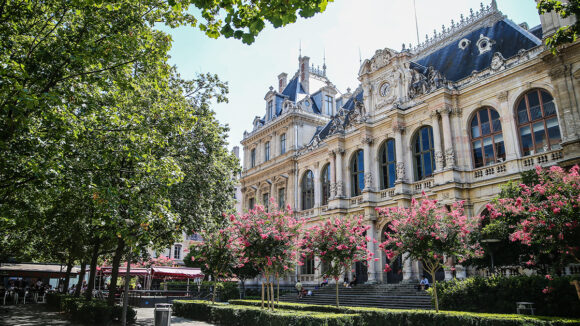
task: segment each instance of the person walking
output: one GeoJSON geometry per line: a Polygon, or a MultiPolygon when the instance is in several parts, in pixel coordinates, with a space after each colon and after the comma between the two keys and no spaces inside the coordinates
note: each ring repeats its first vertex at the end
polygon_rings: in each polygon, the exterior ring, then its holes
{"type": "Polygon", "coordinates": [[[302,289],[303,287],[300,281],[298,280],[295,286],[295,287],[298,292],[298,297],[297,297],[298,299],[302,298],[302,289]]]}

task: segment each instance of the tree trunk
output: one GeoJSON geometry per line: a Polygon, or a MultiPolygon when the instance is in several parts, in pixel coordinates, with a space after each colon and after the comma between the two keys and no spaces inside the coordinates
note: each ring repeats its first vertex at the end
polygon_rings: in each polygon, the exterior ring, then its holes
{"type": "Polygon", "coordinates": [[[245,281],[243,278],[241,281],[241,286],[240,299],[244,299],[245,297],[245,281]]]}
{"type": "Polygon", "coordinates": [[[337,278],[336,280],[336,305],[338,309],[339,307],[339,283],[337,278]]]}
{"type": "Polygon", "coordinates": [[[100,243],[97,242],[94,246],[93,249],[90,266],[90,272],[87,290],[85,294],[85,296],[87,300],[91,300],[92,298],[92,292],[94,288],[94,284],[96,276],[96,269],[98,260],[100,243]]]}
{"type": "Polygon", "coordinates": [[[214,285],[212,299],[212,304],[216,303],[215,302],[216,295],[217,291],[217,286],[218,282],[217,281],[217,277],[214,282],[214,285]]]}
{"type": "Polygon", "coordinates": [[[81,269],[75,291],[74,295],[75,297],[79,297],[81,292],[83,282],[85,277],[86,271],[86,263],[85,261],[81,261],[81,269]]]}
{"type": "Polygon", "coordinates": [[[434,294],[435,308],[437,314],[439,311],[438,303],[437,288],[437,282],[435,277],[436,269],[433,269],[430,273],[432,277],[433,283],[433,292],[434,294]]]}
{"type": "Polygon", "coordinates": [[[264,289],[264,281],[262,281],[261,294],[261,307],[263,310],[264,306],[264,294],[265,296],[264,289]]]}
{"type": "Polygon", "coordinates": [[[123,239],[119,237],[112,263],[111,279],[109,287],[109,292],[107,300],[107,304],[110,306],[114,306],[115,302],[115,295],[117,287],[117,282],[120,263],[124,251],[125,243],[123,239]]]}
{"type": "Polygon", "coordinates": [[[274,286],[273,288],[274,283],[272,282],[270,282],[271,296],[271,309],[273,312],[274,308],[275,299],[274,294],[274,286]]]}
{"type": "Polygon", "coordinates": [[[277,277],[277,304],[279,304],[280,286],[280,281],[278,275],[277,277]]]}
{"type": "Polygon", "coordinates": [[[67,294],[68,292],[69,284],[70,280],[70,276],[73,265],[72,259],[67,262],[67,268],[63,285],[63,293],[67,294]]]}
{"type": "Polygon", "coordinates": [[[129,288],[131,279],[130,276],[131,253],[132,249],[133,248],[129,247],[129,250],[127,254],[127,264],[124,282],[124,290],[123,301],[122,312],[121,321],[123,326],[127,326],[127,320],[126,318],[128,305],[129,295],[129,288]]]}

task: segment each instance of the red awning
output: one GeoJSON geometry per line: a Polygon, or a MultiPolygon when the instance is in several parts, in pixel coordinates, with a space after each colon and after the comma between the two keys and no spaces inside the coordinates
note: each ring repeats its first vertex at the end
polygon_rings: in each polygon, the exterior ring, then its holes
{"type": "MultiPolygon", "coordinates": [[[[129,272],[130,276],[144,276],[149,275],[149,270],[146,268],[131,268],[129,272]]],[[[106,275],[110,275],[112,272],[112,267],[103,267],[100,272],[106,275]]],[[[126,273],[126,268],[119,268],[119,276],[124,276],[126,273]]]]}
{"type": "Polygon", "coordinates": [[[153,266],[152,269],[152,274],[154,278],[159,278],[163,277],[180,279],[184,279],[203,278],[204,276],[200,268],[172,267],[157,267],[153,266]]]}

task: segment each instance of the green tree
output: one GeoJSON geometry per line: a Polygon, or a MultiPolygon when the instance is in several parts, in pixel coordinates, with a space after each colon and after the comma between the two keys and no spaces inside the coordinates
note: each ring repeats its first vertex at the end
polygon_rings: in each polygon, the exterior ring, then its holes
{"type": "MultiPolygon", "coordinates": [[[[564,18],[572,16],[577,18],[580,13],[580,1],[576,0],[569,0],[564,3],[558,0],[540,0],[537,5],[538,12],[541,14],[547,13],[552,11],[564,18]]],[[[580,23],[577,22],[569,26],[560,27],[554,34],[546,39],[546,44],[550,50],[554,53],[558,52],[558,47],[565,44],[575,42],[577,39],[580,32],[580,23]]]]}

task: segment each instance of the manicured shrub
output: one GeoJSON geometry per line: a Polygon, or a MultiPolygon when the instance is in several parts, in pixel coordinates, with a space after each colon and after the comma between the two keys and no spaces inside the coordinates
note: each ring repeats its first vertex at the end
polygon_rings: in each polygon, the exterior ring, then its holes
{"type": "MultiPolygon", "coordinates": [[[[112,307],[108,306],[103,300],[92,300],[88,301],[83,297],[74,297],[63,294],[49,293],[46,298],[47,305],[54,309],[67,313],[75,320],[88,324],[105,325],[114,320],[121,320],[122,310],[122,306],[117,305],[112,307]]],[[[128,323],[132,323],[136,321],[136,310],[131,307],[128,307],[127,314],[127,319],[128,323]]]]}
{"type": "Polygon", "coordinates": [[[569,282],[573,279],[569,277],[555,277],[551,280],[541,276],[515,276],[511,277],[474,277],[463,280],[453,280],[441,283],[439,290],[439,295],[441,308],[447,310],[456,310],[476,312],[501,313],[516,313],[516,302],[533,302],[536,309],[536,315],[570,317],[580,317],[580,304],[575,289],[569,282]],[[544,291],[547,287],[551,291],[544,291]]]}
{"type": "Polygon", "coordinates": [[[393,310],[374,308],[342,307],[288,303],[281,303],[277,306],[278,310],[274,312],[262,309],[257,306],[261,301],[245,300],[232,300],[229,305],[223,304],[212,305],[205,301],[174,301],[174,315],[205,321],[227,326],[250,325],[338,325],[346,326],[350,325],[371,326],[378,325],[401,326],[414,325],[437,326],[461,326],[465,325],[482,326],[541,326],[580,325],[580,320],[569,320],[561,318],[533,316],[444,311],[438,313],[428,310],[393,310]]]}

